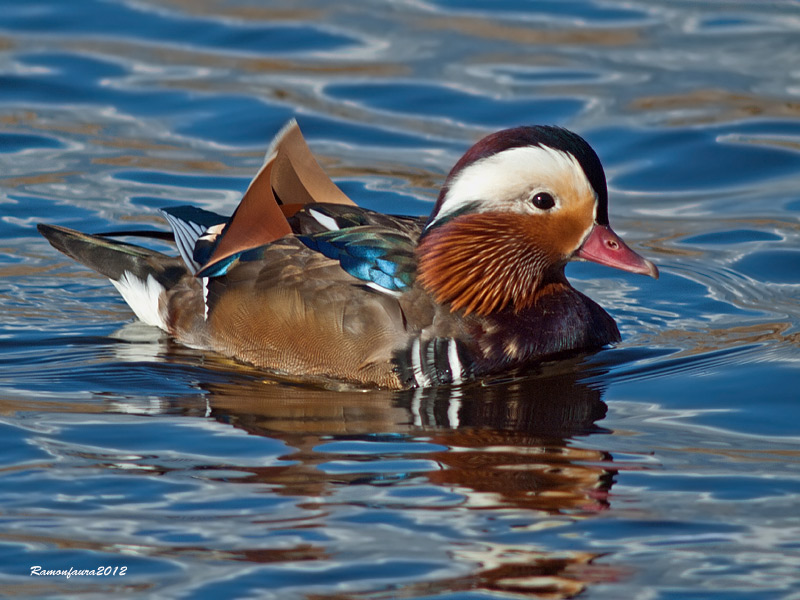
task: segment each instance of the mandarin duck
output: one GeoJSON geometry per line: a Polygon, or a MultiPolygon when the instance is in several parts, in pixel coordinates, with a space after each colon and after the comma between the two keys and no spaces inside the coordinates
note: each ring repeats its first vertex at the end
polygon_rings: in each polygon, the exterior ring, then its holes
{"type": "MultiPolygon", "coordinates": [[[[621,340],[615,321],[603,308],[570,285],[563,271],[568,260],[586,260],[657,278],[657,267],[630,249],[609,227],[606,178],[598,156],[585,140],[569,130],[551,126],[522,126],[490,134],[472,146],[450,171],[429,218],[386,215],[357,206],[323,173],[293,120],[274,138],[263,164],[230,219],[190,205],[162,209],[181,257],[110,239],[115,233],[91,235],[53,225],[39,224],[38,229],[56,249],[109,278],[142,322],[161,328],[186,346],[215,351],[291,380],[395,389],[456,384],[513,371],[545,359],[596,350],[621,340]]],[[[119,236],[143,232],[115,232],[119,236]]]]}

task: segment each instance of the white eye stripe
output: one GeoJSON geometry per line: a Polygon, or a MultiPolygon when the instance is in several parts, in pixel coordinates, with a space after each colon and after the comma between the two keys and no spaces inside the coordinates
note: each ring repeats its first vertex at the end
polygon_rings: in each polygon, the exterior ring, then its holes
{"type": "MultiPolygon", "coordinates": [[[[544,146],[527,146],[511,148],[477,161],[466,167],[449,182],[447,195],[433,222],[457,212],[469,203],[479,202],[478,210],[515,210],[514,205],[520,198],[532,197],[537,192],[545,191],[551,194],[558,204],[559,195],[554,189],[574,188],[580,192],[596,195],[578,160],[569,153],[544,146]]],[[[540,211],[532,207],[528,210],[540,211]]]]}

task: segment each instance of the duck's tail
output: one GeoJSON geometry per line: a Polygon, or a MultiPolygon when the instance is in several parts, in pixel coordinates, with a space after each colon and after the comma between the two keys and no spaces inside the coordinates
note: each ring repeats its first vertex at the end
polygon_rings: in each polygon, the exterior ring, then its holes
{"type": "Polygon", "coordinates": [[[182,260],[150,249],[54,225],[38,224],[37,228],[53,247],[71,258],[110,279],[139,319],[146,323],[168,331],[166,293],[188,278],[194,278],[182,260]]]}
{"type": "MultiPolygon", "coordinates": [[[[308,204],[321,202],[355,206],[323,171],[309,149],[296,122],[292,120],[275,137],[260,169],[250,184],[234,214],[229,219],[201,209],[189,207],[173,207],[163,211],[173,228],[175,241],[183,258],[171,257],[155,251],[110,239],[106,236],[86,234],[59,226],[39,224],[37,228],[56,249],[110,279],[139,318],[172,333],[171,329],[188,330],[178,313],[189,314],[188,310],[177,310],[168,318],[168,305],[171,298],[179,299],[185,308],[192,301],[201,319],[207,315],[208,277],[225,271],[238,254],[270,243],[293,232],[287,219],[308,204]]],[[[116,232],[120,235],[142,235],[142,232],[116,232]]],[[[314,218],[327,219],[321,209],[314,218]]],[[[165,235],[149,232],[148,237],[165,235]]]]}

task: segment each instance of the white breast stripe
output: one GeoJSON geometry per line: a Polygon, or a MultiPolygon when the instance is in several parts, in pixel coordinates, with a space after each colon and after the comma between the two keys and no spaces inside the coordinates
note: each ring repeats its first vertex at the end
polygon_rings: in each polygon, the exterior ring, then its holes
{"type": "Polygon", "coordinates": [[[422,366],[420,346],[420,342],[419,338],[415,338],[410,351],[413,372],[415,380],[418,386],[425,387],[430,385],[430,380],[424,372],[422,366]]]}
{"type": "Polygon", "coordinates": [[[458,351],[455,340],[451,338],[448,342],[448,361],[451,373],[452,383],[456,385],[462,383],[462,366],[458,355],[458,351]]]}

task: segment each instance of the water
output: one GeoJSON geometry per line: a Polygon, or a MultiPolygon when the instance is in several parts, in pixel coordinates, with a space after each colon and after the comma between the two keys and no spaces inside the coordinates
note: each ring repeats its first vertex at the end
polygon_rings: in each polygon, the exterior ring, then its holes
{"type": "Polygon", "coordinates": [[[515,598],[767,599],[800,597],[800,351],[800,98],[800,4],[790,1],[465,2],[461,0],[274,4],[230,1],[135,2],[7,0],[0,16],[0,468],[0,584],[6,596],[45,597],[466,599],[515,598]],[[659,263],[659,282],[587,264],[570,265],[569,277],[617,318],[625,340],[613,350],[543,368],[527,377],[464,389],[400,393],[335,393],[272,382],[258,372],[175,344],[136,322],[111,285],[53,251],[34,229],[39,220],[91,231],[161,225],[154,208],[187,203],[229,213],[258,166],[270,137],[294,115],[327,171],[364,206],[397,213],[426,214],[448,169],[472,141],[496,128],[534,122],[565,125],[587,136],[605,163],[611,187],[611,223],[637,250],[659,263]],[[107,576],[30,576],[33,565],[48,570],[110,568],[107,576]]]}

